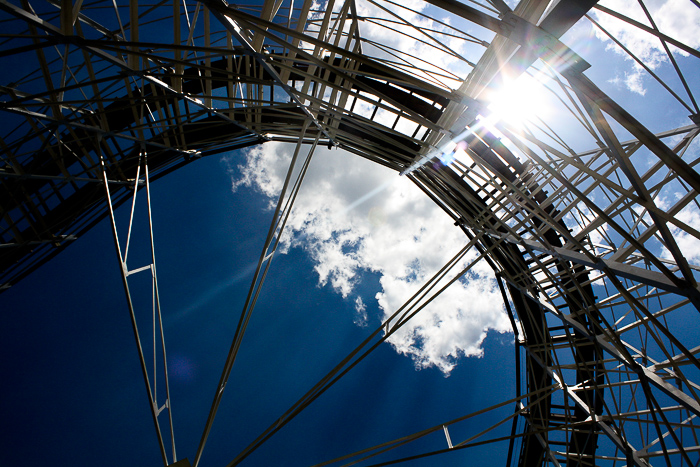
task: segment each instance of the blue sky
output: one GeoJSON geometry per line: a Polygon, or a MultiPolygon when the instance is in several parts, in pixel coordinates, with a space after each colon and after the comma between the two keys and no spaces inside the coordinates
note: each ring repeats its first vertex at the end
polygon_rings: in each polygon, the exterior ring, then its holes
{"type": "MultiPolygon", "coordinates": [[[[345,155],[320,149],[315,161],[328,177],[328,166],[345,174],[356,169],[357,181],[323,187],[323,177],[312,172],[287,236],[285,253],[276,256],[232,374],[201,465],[225,465],[367,335],[400,301],[401,293],[429,275],[445,256],[463,245],[432,219],[433,214],[393,180],[399,175],[370,171],[360,164],[345,165],[345,155]],[[400,247],[402,258],[379,239],[417,227],[400,247]],[[366,319],[357,313],[358,298],[364,303],[366,319]],[[318,203],[326,199],[339,202],[333,206],[318,203]]],[[[108,225],[103,222],[55,259],[0,296],[2,318],[3,389],[0,408],[5,423],[0,442],[0,465],[157,465],[161,462],[147,404],[108,225]]],[[[168,354],[178,457],[193,457],[271,216],[269,205],[288,148],[267,145],[257,153],[240,152],[200,160],[152,185],[157,259],[168,354]],[[269,171],[266,180],[250,175],[261,175],[260,166],[269,171]]],[[[466,310],[479,318],[477,326],[447,342],[445,334],[434,330],[402,337],[381,347],[247,460],[244,465],[309,465],[418,431],[514,396],[514,339],[497,317],[501,304],[489,298],[490,307],[466,310]],[[484,328],[495,328],[482,340],[484,328]]],[[[573,47],[595,65],[588,75],[644,121],[652,121],[659,109],[644,108],[642,102],[655,102],[658,91],[648,78],[634,78],[635,68],[592,36],[587,26],[571,32],[573,47]]],[[[494,446],[450,453],[438,459],[446,465],[504,464],[507,442],[494,446]]],[[[497,419],[489,415],[451,428],[452,441],[462,440],[497,419]]],[[[447,447],[442,431],[392,457],[447,447]]],[[[147,283],[137,285],[142,332],[149,333],[147,283]]],[[[683,113],[663,107],[675,119],[666,128],[689,124],[683,113]]],[[[650,56],[660,73],[670,73],[670,65],[650,56]]],[[[497,434],[505,435],[511,427],[508,422],[497,434]]],[[[131,264],[139,265],[138,245],[131,264]]],[[[503,418],[513,410],[510,406],[498,414],[503,418]]],[[[430,459],[410,465],[435,465],[430,459]]],[[[446,296],[450,304],[465,298],[446,296]]],[[[127,214],[124,206],[119,212],[122,221],[127,214]]],[[[458,291],[469,292],[466,281],[458,291]]]]}
{"type": "MultiPolygon", "coordinates": [[[[2,296],[4,313],[2,353],[13,357],[5,362],[2,407],[7,429],[2,439],[2,462],[11,465],[69,464],[156,465],[160,462],[109,231],[103,222],[67,251],[2,296]]],[[[178,454],[192,459],[252,273],[239,274],[257,259],[270,214],[260,196],[248,189],[232,194],[226,166],[215,157],[196,162],[152,186],[159,277],[165,320],[178,454]]],[[[484,359],[463,359],[447,378],[436,368],[417,371],[412,361],[384,345],[325,395],[249,460],[249,465],[308,465],[418,431],[505,399],[514,393],[512,334],[495,334],[485,341],[484,359]]],[[[237,361],[202,462],[206,465],[224,465],[370,332],[353,323],[354,305],[326,286],[319,286],[311,261],[301,248],[277,257],[237,361]]],[[[369,274],[358,291],[366,300],[371,327],[378,324],[376,303],[372,298],[378,287],[378,277],[369,274]]],[[[450,453],[449,462],[473,458],[474,453],[450,453]]],[[[447,447],[440,431],[428,446],[447,447]]],[[[142,321],[142,332],[149,333],[147,319],[142,321]]],[[[464,423],[463,432],[475,428],[464,423]]]]}

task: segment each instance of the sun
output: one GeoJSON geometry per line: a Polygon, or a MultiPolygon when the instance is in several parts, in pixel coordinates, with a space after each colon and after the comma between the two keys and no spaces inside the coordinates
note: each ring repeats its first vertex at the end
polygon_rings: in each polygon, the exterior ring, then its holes
{"type": "Polygon", "coordinates": [[[479,128],[484,128],[501,140],[505,145],[510,147],[507,139],[498,127],[497,123],[503,123],[516,133],[520,133],[525,130],[528,123],[535,123],[540,118],[544,118],[551,114],[553,93],[542,83],[549,78],[538,70],[534,75],[525,73],[518,77],[507,82],[496,90],[491,90],[489,95],[482,100],[478,108],[481,109],[476,117],[476,121],[466,127],[462,132],[442,143],[440,147],[434,149],[399,174],[404,175],[408,174],[427,163],[431,159],[437,157],[444,165],[449,165],[456,159],[470,162],[471,158],[466,151],[468,146],[465,140],[469,135],[477,132],[479,128]],[[485,102],[485,111],[483,106],[485,102]]]}
{"type": "Polygon", "coordinates": [[[541,80],[528,74],[523,74],[519,77],[505,84],[498,91],[493,93],[488,108],[490,112],[488,119],[494,121],[501,121],[515,128],[522,128],[528,123],[533,122],[539,117],[543,117],[549,106],[547,102],[548,94],[541,80]]]}
{"type": "Polygon", "coordinates": [[[534,76],[526,73],[504,84],[497,90],[493,90],[485,100],[486,108],[476,117],[477,121],[440,148],[439,159],[445,164],[449,164],[456,159],[465,162],[471,160],[465,138],[470,134],[477,133],[480,128],[484,128],[512,150],[514,149],[509,139],[501,130],[499,124],[503,124],[516,134],[527,130],[530,124],[537,125],[539,119],[545,119],[552,114],[553,104],[552,100],[553,94],[543,83],[547,77],[538,71],[534,76]]]}

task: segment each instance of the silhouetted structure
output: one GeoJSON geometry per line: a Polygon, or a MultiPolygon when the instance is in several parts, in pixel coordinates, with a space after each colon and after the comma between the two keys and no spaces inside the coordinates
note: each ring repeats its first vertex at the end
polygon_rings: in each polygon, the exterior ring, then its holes
{"type": "MultiPolygon", "coordinates": [[[[646,22],[640,22],[592,2],[523,0],[513,12],[502,0],[470,4],[449,0],[430,0],[422,23],[408,24],[401,18],[414,12],[392,2],[328,1],[320,8],[311,1],[267,1],[258,5],[227,5],[225,1],[140,3],[48,1],[37,4],[0,0],[4,39],[0,61],[3,67],[0,208],[0,287],[8,287],[31,272],[109,214],[105,180],[114,206],[130,200],[135,187],[144,187],[146,167],[152,181],[201,157],[272,141],[328,145],[363,157],[408,176],[453,219],[494,270],[514,324],[519,370],[510,457],[520,465],[698,465],[699,342],[678,337],[675,326],[696,326],[700,300],[694,252],[683,247],[700,238],[699,226],[690,220],[699,210],[700,176],[695,168],[700,152],[692,144],[700,129],[697,103],[671,48],[698,60],[700,52],[660,32],[645,6],[646,22]],[[659,120],[648,129],[586,77],[587,63],[558,40],[592,8],[660,41],[677,73],[669,83],[646,68],[663,86],[673,108],[691,115],[687,126],[673,130],[659,120]],[[555,115],[551,124],[539,121],[526,130],[504,120],[490,119],[489,101],[511,80],[526,72],[551,86],[540,102],[555,115]],[[516,430],[516,420],[526,421],[521,431],[516,430]]],[[[233,361],[231,357],[222,377],[221,390],[233,361]]],[[[164,463],[169,459],[161,437],[164,463]]]]}

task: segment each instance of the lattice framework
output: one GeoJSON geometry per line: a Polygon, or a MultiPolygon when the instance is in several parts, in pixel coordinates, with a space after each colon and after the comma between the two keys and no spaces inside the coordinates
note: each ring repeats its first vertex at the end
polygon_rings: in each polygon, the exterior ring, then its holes
{"type": "MultiPolygon", "coordinates": [[[[699,226],[689,220],[700,207],[697,138],[700,120],[690,78],[681,65],[700,58],[700,52],[659,30],[649,9],[640,1],[646,23],[592,2],[521,2],[513,12],[503,1],[464,4],[451,0],[429,0],[433,28],[401,19],[408,9],[389,1],[328,2],[320,8],[312,2],[265,1],[260,5],[228,5],[224,2],[34,2],[0,0],[3,30],[0,63],[10,76],[2,82],[1,186],[2,281],[5,287],[25,276],[107,215],[106,202],[116,207],[149,182],[140,171],[149,167],[152,181],[201,157],[272,141],[336,147],[388,167],[409,177],[449,215],[495,271],[515,326],[520,384],[513,421],[525,419],[525,426],[510,439],[510,450],[521,465],[653,465],[696,465],[698,461],[698,341],[682,329],[696,321],[700,303],[694,252],[683,249],[688,240],[700,239],[699,226]],[[588,64],[558,39],[578,21],[588,21],[609,34],[587,11],[592,7],[660,40],[677,75],[664,79],[610,35],[662,85],[671,103],[691,118],[681,128],[646,127],[586,77],[588,64]],[[546,81],[552,96],[546,101],[577,134],[540,119],[523,128],[489,118],[488,103],[504,82],[525,72],[546,81]],[[393,38],[409,37],[419,46],[407,52],[391,45],[393,38]],[[673,46],[690,56],[681,63],[670,50],[673,46]],[[364,30],[385,32],[384,43],[364,30]]],[[[288,210],[280,212],[265,248],[273,248],[288,210]]],[[[384,323],[385,337],[404,319],[384,323]]],[[[448,450],[469,445],[451,442],[446,422],[448,450]]],[[[235,336],[232,348],[240,346],[242,333],[235,336]]],[[[258,271],[269,266],[263,253],[258,271]]],[[[165,465],[176,456],[169,457],[161,443],[165,465]]],[[[205,444],[207,427],[195,465],[205,444]]]]}

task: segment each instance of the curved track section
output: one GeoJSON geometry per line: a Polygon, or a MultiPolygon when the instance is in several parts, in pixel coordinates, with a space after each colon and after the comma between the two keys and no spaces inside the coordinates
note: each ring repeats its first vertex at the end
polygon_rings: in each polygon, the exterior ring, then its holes
{"type": "Polygon", "coordinates": [[[409,24],[401,18],[410,10],[390,2],[327,2],[322,8],[312,2],[265,1],[259,4],[160,2],[155,4],[57,1],[38,4],[0,0],[4,36],[0,64],[8,71],[3,73],[0,206],[0,287],[10,287],[107,215],[100,160],[104,160],[115,205],[124,202],[138,185],[136,173],[141,155],[147,154],[152,180],[202,157],[270,141],[319,142],[363,157],[405,174],[441,207],[483,254],[498,278],[514,327],[519,365],[517,414],[525,423],[518,434],[514,422],[509,457],[520,465],[698,465],[699,368],[697,332],[700,303],[697,259],[700,176],[695,169],[700,153],[694,141],[700,131],[697,104],[681,68],[698,65],[699,51],[658,30],[649,9],[645,23],[593,2],[521,2],[513,11],[501,0],[466,5],[452,0],[433,0],[421,14],[432,26],[409,24]],[[579,21],[590,22],[608,34],[596,20],[604,14],[663,43],[683,85],[679,91],[654,74],[687,125],[670,129],[656,121],[650,130],[588,78],[587,63],[559,39],[579,21]],[[527,128],[491,116],[490,103],[508,81],[524,74],[535,75],[548,89],[540,104],[553,110],[553,124],[541,120],[527,128]],[[407,37],[417,46],[406,51],[394,46],[407,37]],[[675,62],[671,47],[692,62],[675,62]]]}

